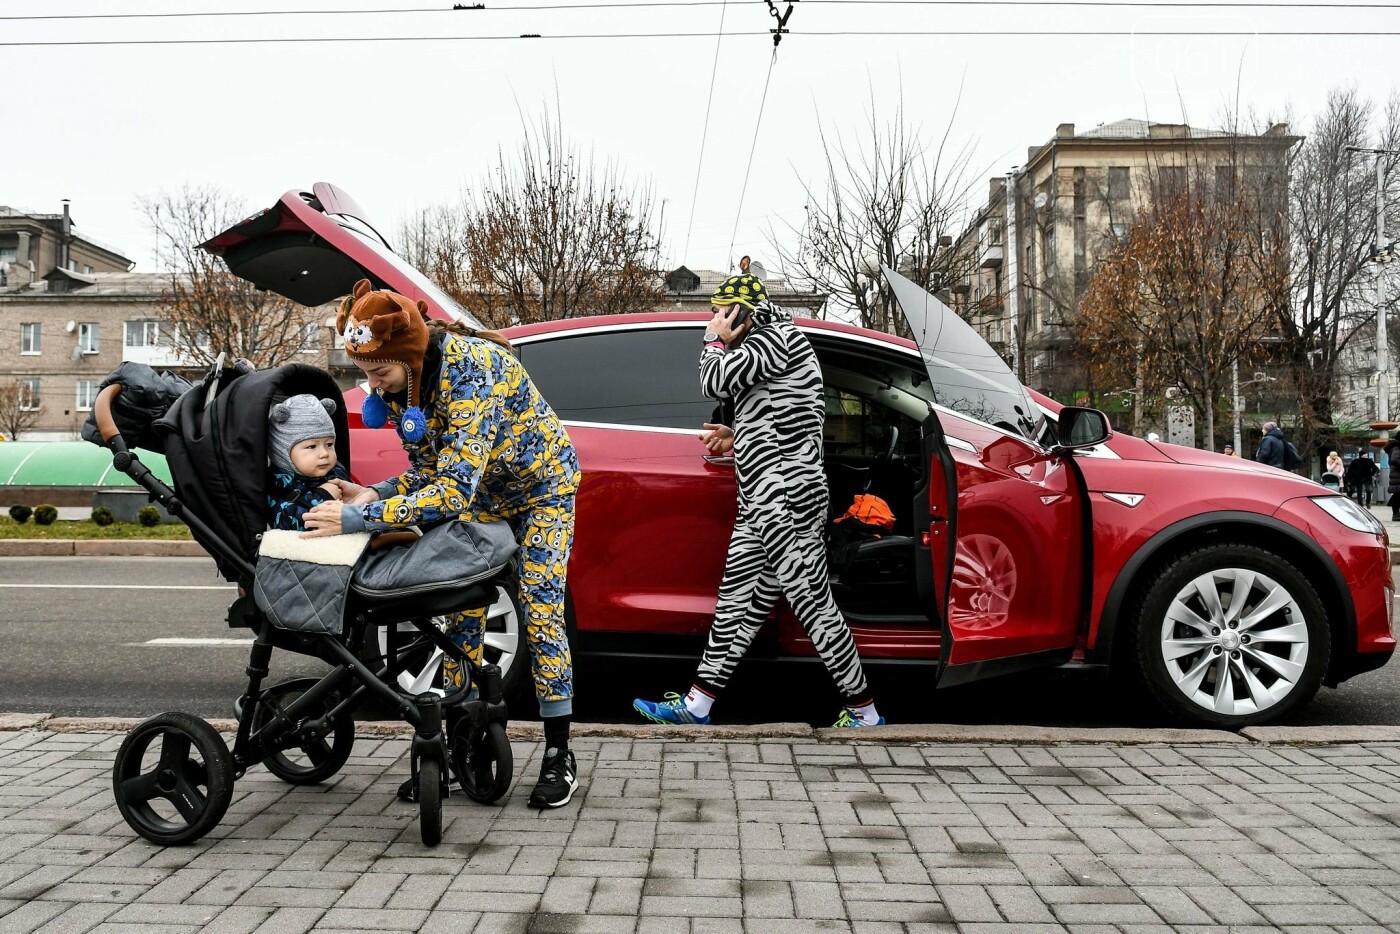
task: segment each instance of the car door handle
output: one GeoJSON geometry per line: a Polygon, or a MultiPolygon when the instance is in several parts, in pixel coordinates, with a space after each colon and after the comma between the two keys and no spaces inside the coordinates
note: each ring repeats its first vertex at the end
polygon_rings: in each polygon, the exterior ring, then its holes
{"type": "Polygon", "coordinates": [[[733,455],[710,455],[708,454],[703,456],[706,462],[720,466],[733,466],[735,462],[733,455]]]}

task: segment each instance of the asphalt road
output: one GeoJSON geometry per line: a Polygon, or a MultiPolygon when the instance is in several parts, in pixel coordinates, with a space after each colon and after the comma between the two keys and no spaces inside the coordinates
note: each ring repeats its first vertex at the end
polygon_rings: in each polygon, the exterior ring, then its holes
{"type": "MultiPolygon", "coordinates": [[[[246,630],[230,630],[222,620],[235,590],[216,575],[212,561],[202,558],[0,558],[0,623],[6,641],[0,651],[0,711],[50,713],[60,716],[144,716],[167,710],[184,710],[206,717],[232,717],[232,702],[244,688],[249,636],[246,630]]],[[[1102,677],[1082,672],[1057,671],[1007,677],[946,691],[927,690],[928,669],[876,665],[869,668],[882,711],[891,721],[1099,726],[1162,725],[1158,715],[1121,702],[1102,677]]],[[[833,688],[818,664],[775,665],[755,662],[744,665],[714,713],[723,722],[805,721],[825,726],[840,709],[833,688]]],[[[632,722],[631,698],[685,688],[694,663],[578,660],[576,720],[632,722]]],[[[1313,703],[1287,721],[1295,725],[1400,724],[1400,661],[1331,689],[1323,688],[1313,703]]],[[[317,660],[277,651],[272,660],[272,678],[323,673],[326,667],[317,660]]],[[[534,711],[513,709],[513,717],[528,717],[534,711]]]]}

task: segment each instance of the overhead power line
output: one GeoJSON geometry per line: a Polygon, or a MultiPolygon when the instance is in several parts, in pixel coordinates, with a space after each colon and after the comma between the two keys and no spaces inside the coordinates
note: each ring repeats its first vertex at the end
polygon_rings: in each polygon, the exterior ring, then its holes
{"type": "MultiPolygon", "coordinates": [[[[77,47],[277,44],[310,43],[474,42],[520,40],[593,40],[700,39],[722,37],[771,37],[771,31],[748,31],[719,32],[688,32],[626,33],[477,35],[471,36],[335,36],[177,39],[115,39],[32,41],[0,41],[0,47],[77,47]]],[[[983,37],[1086,38],[1178,37],[1301,38],[1384,38],[1400,36],[1399,30],[997,30],[814,30],[792,34],[808,38],[891,38],[914,37],[970,38],[983,37]]]]}
{"type": "Polygon", "coordinates": [[[697,202],[707,136],[718,66],[720,48],[722,43],[724,21],[727,10],[727,0],[721,0],[724,4],[721,8],[719,31],[716,38],[715,51],[706,109],[698,158],[691,206],[689,214],[685,245],[685,253],[682,258],[682,262],[689,261],[690,240],[694,225],[695,207],[697,202]]]}
{"type": "MultiPolygon", "coordinates": [[[[723,6],[728,0],[641,0],[637,2],[618,2],[602,0],[598,2],[558,2],[489,4],[485,2],[460,4],[452,6],[355,9],[329,9],[186,11],[61,14],[33,14],[0,16],[0,21],[104,20],[233,17],[394,15],[559,10],[642,9],[723,6]]],[[[1287,2],[1283,0],[1239,0],[1235,2],[1213,2],[1209,0],[1054,0],[801,0],[804,4],[837,5],[943,7],[1008,7],[1117,8],[1125,11],[1143,9],[1400,10],[1400,2],[1287,2]]]]}

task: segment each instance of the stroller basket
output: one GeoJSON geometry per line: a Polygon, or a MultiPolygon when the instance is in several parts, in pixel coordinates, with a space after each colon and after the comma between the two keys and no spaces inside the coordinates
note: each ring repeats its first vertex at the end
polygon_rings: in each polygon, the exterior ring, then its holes
{"type": "MultiPolygon", "coordinates": [[[[482,543],[480,566],[418,593],[419,588],[351,587],[342,632],[292,632],[276,628],[252,596],[259,541],[266,526],[266,414],[274,402],[299,393],[340,400],[340,390],[326,372],[299,363],[259,372],[241,362],[229,368],[217,365],[202,382],[182,393],[154,423],[133,425],[130,407],[120,428],[112,409],[132,371],[114,373],[96,399],[87,437],[112,451],[114,465],[189,526],[193,536],[213,557],[222,576],[239,585],[240,596],[229,609],[228,623],[254,630],[246,691],[234,704],[239,723],[232,750],[205,720],[185,713],[160,713],[135,727],[122,744],[113,767],[113,791],[122,816],[139,835],[172,846],[198,840],[217,825],[230,803],[235,780],[260,763],[289,784],[314,784],[332,777],[348,761],[355,739],[354,711],[373,695],[414,727],[410,761],[422,841],[431,846],[441,839],[441,805],[453,774],[470,799],[489,804],[506,794],[513,775],[500,668],[474,661],[427,617],[490,605],[508,576],[515,545],[506,527],[465,529],[472,541],[482,543]],[[458,689],[411,695],[397,689],[398,679],[425,642],[458,663],[466,678],[458,689]],[[332,667],[324,678],[299,678],[264,686],[274,648],[317,657],[332,667]],[[164,448],[175,488],[165,485],[129,449],[121,431],[136,431],[144,446],[164,448]],[[411,625],[417,636],[407,645],[401,644],[400,624],[411,625]]],[[[342,405],[334,413],[339,461],[349,468],[348,431],[342,405]]],[[[149,394],[140,397],[149,412],[149,394]]]]}

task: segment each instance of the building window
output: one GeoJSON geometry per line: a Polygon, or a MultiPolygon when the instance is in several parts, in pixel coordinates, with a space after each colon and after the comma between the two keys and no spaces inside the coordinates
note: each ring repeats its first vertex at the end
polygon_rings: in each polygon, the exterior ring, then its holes
{"type": "Polygon", "coordinates": [[[17,247],[11,246],[7,247],[0,247],[0,263],[13,263],[17,261],[17,247]]]}
{"type": "Polygon", "coordinates": [[[41,323],[21,323],[21,353],[27,355],[38,355],[41,351],[41,323]]]}
{"type": "Polygon", "coordinates": [[[83,322],[78,325],[79,347],[80,351],[85,354],[95,354],[100,352],[100,324],[92,322],[83,322]]]}
{"type": "Polygon", "coordinates": [[[23,411],[38,411],[41,407],[41,381],[37,379],[19,380],[19,408],[23,411]]]}
{"type": "Polygon", "coordinates": [[[142,347],[153,347],[159,345],[159,322],[154,320],[125,321],[125,346],[137,348],[142,347]]]}
{"type": "Polygon", "coordinates": [[[81,379],[76,382],[76,410],[81,411],[91,411],[97,394],[96,383],[92,380],[81,379]]]}
{"type": "Polygon", "coordinates": [[[320,326],[315,323],[307,323],[303,325],[302,338],[300,348],[300,353],[318,353],[320,346],[320,326]]]}
{"type": "Polygon", "coordinates": [[[1236,194],[1236,171],[1234,165],[1216,165],[1215,170],[1215,186],[1217,198],[1223,202],[1233,201],[1236,194]]]}
{"type": "Polygon", "coordinates": [[[1110,201],[1118,201],[1127,200],[1130,196],[1130,167],[1109,166],[1108,171],[1108,197],[1110,201]]]}
{"type": "Polygon", "coordinates": [[[1131,228],[1131,224],[1114,222],[1110,225],[1112,237],[1117,244],[1126,244],[1128,240],[1131,228]]]}
{"type": "Polygon", "coordinates": [[[1186,193],[1187,189],[1187,169],[1183,166],[1162,166],[1158,168],[1159,196],[1163,201],[1172,200],[1186,193]]]}
{"type": "Polygon", "coordinates": [[[84,264],[82,268],[82,272],[86,274],[93,274],[93,267],[90,265],[84,264]]]}

